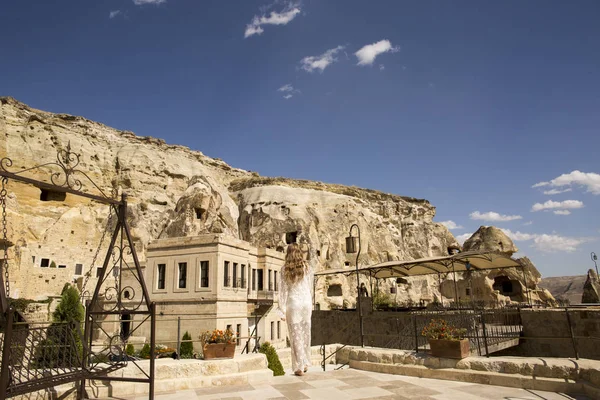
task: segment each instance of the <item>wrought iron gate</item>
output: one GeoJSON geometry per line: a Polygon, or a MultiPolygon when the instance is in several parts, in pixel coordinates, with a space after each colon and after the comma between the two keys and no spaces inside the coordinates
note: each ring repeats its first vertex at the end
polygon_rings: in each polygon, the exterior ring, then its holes
{"type": "MultiPolygon", "coordinates": [[[[127,197],[124,193],[118,200],[115,191],[109,196],[84,172],[76,168],[80,162],[80,155],[72,152],[69,144],[66,149],[58,150],[56,161],[17,171],[10,171],[14,161],[8,158],[0,159],[0,175],[2,182],[0,201],[2,209],[4,256],[3,264],[4,274],[0,274],[0,329],[3,333],[0,344],[2,351],[0,373],[0,400],[17,395],[50,388],[68,382],[78,382],[78,398],[85,398],[86,380],[141,382],[149,384],[149,398],[154,398],[155,318],[155,305],[151,302],[127,221],[127,197]],[[8,248],[11,244],[7,235],[7,185],[12,181],[32,185],[42,190],[89,199],[110,206],[110,214],[116,216],[113,229],[110,217],[107,226],[107,231],[112,228],[112,235],[93,294],[81,293],[86,305],[83,333],[80,321],[37,324],[25,322],[9,303],[10,285],[8,248]],[[144,324],[150,324],[150,369],[146,372],[137,361],[127,356],[125,350],[126,338],[120,330],[123,318],[128,320],[128,335],[133,333],[144,324]],[[141,377],[110,377],[109,373],[124,367],[129,363],[134,364],[141,372],[141,377]],[[25,176],[31,171],[39,172],[50,171],[49,183],[25,176]],[[93,194],[83,190],[82,180],[89,182],[98,194],[93,194]],[[104,345],[93,346],[93,335],[104,337],[104,345]],[[116,330],[105,328],[111,326],[117,326],[116,330]]],[[[95,257],[85,280],[93,273],[95,257]]]]}

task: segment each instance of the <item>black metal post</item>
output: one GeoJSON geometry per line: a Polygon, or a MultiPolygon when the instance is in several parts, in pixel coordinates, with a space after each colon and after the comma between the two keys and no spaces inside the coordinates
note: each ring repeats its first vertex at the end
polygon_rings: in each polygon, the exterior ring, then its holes
{"type": "Polygon", "coordinates": [[[359,318],[359,323],[361,343],[361,347],[364,347],[364,331],[362,309],[361,302],[361,298],[359,272],[359,267],[358,263],[361,250],[361,246],[360,229],[357,224],[352,224],[350,228],[350,235],[347,239],[347,247],[346,252],[351,253],[355,251],[354,247],[354,243],[352,235],[352,228],[356,227],[358,234],[358,250],[355,265],[356,269],[357,289],[357,306],[359,318]],[[352,249],[347,248],[349,243],[352,243],[352,249]]]}
{"type": "Polygon", "coordinates": [[[570,317],[568,310],[568,308],[565,308],[565,310],[567,321],[569,327],[570,335],[576,359],[579,360],[579,356],[578,352],[577,345],[570,317]]]}
{"type": "Polygon", "coordinates": [[[413,314],[413,324],[415,339],[415,351],[417,354],[419,350],[418,339],[417,320],[417,315],[415,314],[413,314]]]}
{"type": "Polygon", "coordinates": [[[455,294],[455,300],[457,308],[461,309],[460,308],[460,305],[458,299],[458,291],[456,278],[456,274],[455,270],[454,261],[452,261],[452,267],[454,284],[455,294]]]}
{"type": "Polygon", "coordinates": [[[7,395],[8,387],[10,380],[9,372],[10,370],[9,366],[11,353],[12,332],[14,312],[13,308],[9,307],[6,312],[6,326],[4,334],[4,338],[1,369],[0,378],[0,399],[6,399],[7,395]]]}
{"type": "Polygon", "coordinates": [[[151,323],[151,333],[150,344],[151,348],[150,355],[150,367],[149,376],[150,380],[149,385],[149,399],[154,399],[155,379],[155,351],[156,343],[155,339],[156,335],[156,303],[152,302],[150,305],[151,323]]]}
{"type": "Polygon", "coordinates": [[[321,363],[322,368],[325,373],[326,370],[326,358],[325,351],[326,347],[325,344],[322,344],[320,350],[323,359],[321,363]]]}
{"type": "Polygon", "coordinates": [[[485,356],[489,358],[489,352],[487,336],[485,320],[485,312],[483,309],[481,312],[481,318],[483,335],[484,345],[486,354],[487,355],[485,356]]]}
{"type": "Polygon", "coordinates": [[[181,344],[181,317],[178,316],[177,333],[177,353],[178,357],[180,356],[181,352],[180,348],[181,344]]]}

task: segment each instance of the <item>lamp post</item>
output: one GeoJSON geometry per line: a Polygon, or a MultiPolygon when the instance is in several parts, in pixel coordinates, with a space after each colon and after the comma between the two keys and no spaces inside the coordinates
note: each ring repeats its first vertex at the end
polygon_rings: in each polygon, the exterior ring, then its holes
{"type": "Polygon", "coordinates": [[[470,271],[471,269],[471,263],[470,263],[467,258],[465,265],[469,281],[468,284],[470,294],[471,306],[473,309],[475,308],[473,298],[473,297],[472,276],[470,271]]]}
{"type": "Polygon", "coordinates": [[[358,262],[361,249],[360,236],[360,230],[358,224],[354,224],[350,226],[349,237],[345,237],[346,243],[346,253],[350,254],[353,253],[357,253],[356,260],[356,268],[357,290],[357,306],[359,318],[361,347],[364,347],[364,339],[363,320],[361,302],[361,298],[359,278],[359,269],[358,262]],[[355,226],[358,232],[358,237],[352,236],[352,231],[355,226]]]}
{"type": "Polygon", "coordinates": [[[598,269],[596,261],[597,261],[597,256],[595,252],[591,252],[591,260],[594,262],[597,275],[598,279],[600,279],[600,277],[598,277],[598,269]]]}

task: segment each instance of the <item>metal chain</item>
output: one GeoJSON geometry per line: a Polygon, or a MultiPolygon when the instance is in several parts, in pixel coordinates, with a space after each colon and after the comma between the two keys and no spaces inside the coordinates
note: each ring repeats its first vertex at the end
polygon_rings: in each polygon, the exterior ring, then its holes
{"type": "Polygon", "coordinates": [[[111,226],[113,215],[113,210],[112,205],[109,210],[109,214],[107,222],[99,244],[97,248],[96,252],[90,265],[88,272],[86,273],[84,282],[82,286],[81,292],[84,293],[86,288],[87,283],[91,275],[98,256],[101,249],[107,233],[111,226]]]}
{"type": "Polygon", "coordinates": [[[3,257],[4,274],[6,290],[6,296],[9,297],[10,295],[9,271],[8,258],[8,245],[7,230],[6,207],[6,199],[7,195],[6,184],[8,180],[5,176],[2,179],[2,187],[0,193],[0,200],[2,208],[2,220],[3,244],[3,248],[4,252],[3,257]]]}

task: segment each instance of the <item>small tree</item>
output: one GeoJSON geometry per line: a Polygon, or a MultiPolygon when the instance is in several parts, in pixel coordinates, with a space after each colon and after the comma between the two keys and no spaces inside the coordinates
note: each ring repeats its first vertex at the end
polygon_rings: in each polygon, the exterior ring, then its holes
{"type": "Polygon", "coordinates": [[[266,355],[268,363],[268,368],[273,371],[274,376],[280,376],[285,374],[283,367],[281,363],[278,355],[275,349],[269,342],[265,342],[259,347],[259,352],[266,355]]]}
{"type": "Polygon", "coordinates": [[[53,314],[53,323],[49,326],[46,337],[40,344],[38,349],[36,358],[37,362],[40,366],[53,368],[58,367],[66,367],[79,365],[82,359],[83,347],[80,334],[81,332],[81,324],[84,318],[84,308],[80,302],[79,293],[75,287],[69,284],[65,284],[61,293],[61,299],[59,304],[53,314]]]}
{"type": "Polygon", "coordinates": [[[180,347],[180,357],[183,358],[193,358],[193,352],[194,352],[192,340],[191,336],[187,330],[182,337],[182,341],[180,347]]]}
{"type": "Polygon", "coordinates": [[[126,347],[126,354],[129,356],[133,356],[135,353],[135,349],[133,345],[134,344],[129,343],[126,347]]]}

